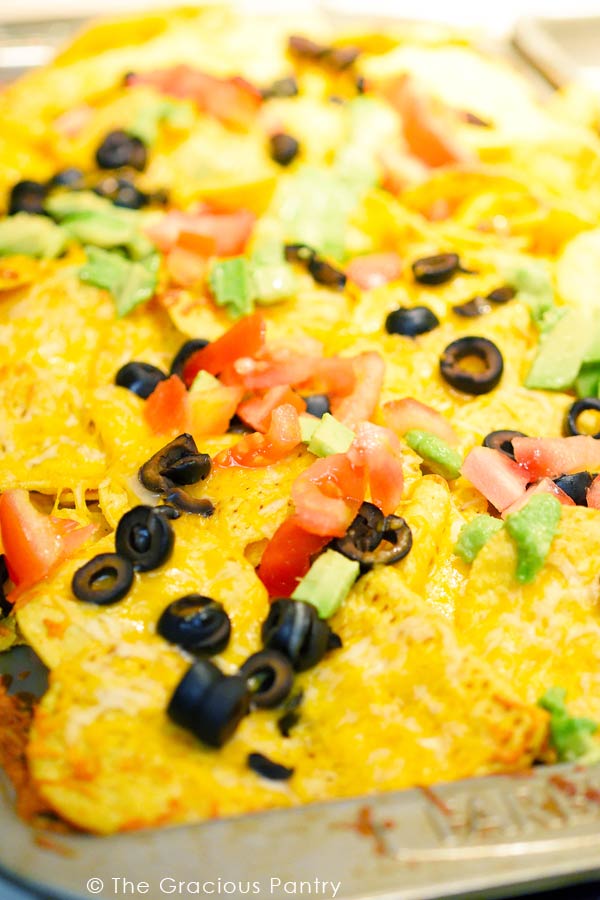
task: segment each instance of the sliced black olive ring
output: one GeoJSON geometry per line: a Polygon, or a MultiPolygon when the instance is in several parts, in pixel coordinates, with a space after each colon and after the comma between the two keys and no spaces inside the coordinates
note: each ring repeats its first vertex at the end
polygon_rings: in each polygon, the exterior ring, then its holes
{"type": "MultiPolygon", "coordinates": [[[[588,432],[578,430],[578,419],[585,411],[600,411],[600,399],[592,397],[580,399],[574,402],[569,409],[565,421],[565,431],[568,436],[585,435],[588,432]]],[[[592,435],[596,439],[600,439],[600,431],[592,435]]]]}
{"type": "Polygon", "coordinates": [[[587,505],[587,492],[595,476],[585,470],[574,474],[560,476],[554,479],[554,483],[570,497],[574,501],[576,505],[586,507],[587,505]]]}
{"type": "Polygon", "coordinates": [[[160,382],[167,378],[166,374],[157,367],[144,362],[133,361],[126,364],[119,369],[115,377],[115,384],[125,388],[143,399],[147,399],[152,393],[160,382]]]}
{"type": "Polygon", "coordinates": [[[72,591],[79,600],[100,605],[108,605],[120,601],[128,592],[132,586],[134,575],[133,565],[130,560],[115,553],[103,553],[94,557],[76,571],[72,580],[72,591]]]}
{"type": "Polygon", "coordinates": [[[343,290],[347,282],[347,278],[346,274],[329,263],[315,256],[309,260],[307,266],[309,272],[317,283],[335,290],[343,290]]]}
{"type": "Polygon", "coordinates": [[[177,686],[168,705],[167,714],[176,724],[190,731],[203,742],[211,747],[220,748],[230,739],[244,717],[248,714],[250,705],[250,694],[244,679],[239,676],[225,676],[214,664],[207,660],[199,660],[190,667],[177,686]]]}
{"type": "Polygon", "coordinates": [[[290,693],[293,683],[294,673],[288,658],[278,651],[272,650],[263,650],[254,654],[247,659],[240,669],[240,674],[245,678],[251,693],[251,706],[258,708],[273,708],[279,705],[290,693]]]}
{"type": "Polygon", "coordinates": [[[344,537],[335,539],[332,544],[333,548],[347,557],[360,563],[362,573],[378,564],[388,565],[399,561],[409,553],[412,547],[412,531],[403,518],[392,515],[384,517],[380,510],[372,504],[363,503],[359,512],[349,527],[344,537]],[[377,516],[372,510],[377,510],[377,516]]]}
{"type": "Polygon", "coordinates": [[[8,215],[13,215],[20,212],[31,214],[45,215],[44,204],[48,191],[47,185],[31,180],[22,180],[15,184],[10,191],[8,215]]]}
{"type": "Polygon", "coordinates": [[[299,93],[298,83],[295,77],[290,76],[276,80],[270,85],[261,90],[262,97],[266,100],[274,98],[287,98],[295,96],[299,93]]]}
{"type": "Polygon", "coordinates": [[[287,780],[294,774],[294,768],[290,768],[271,760],[261,753],[253,752],[248,755],[247,760],[248,767],[262,777],[272,780],[287,780]]]}
{"type": "Polygon", "coordinates": [[[306,411],[307,413],[316,417],[321,418],[327,413],[331,413],[331,409],[329,397],[325,394],[316,394],[304,397],[306,404],[306,411]]]}
{"type": "Polygon", "coordinates": [[[416,260],[412,265],[412,269],[415,280],[420,283],[428,285],[437,285],[442,284],[450,280],[458,271],[462,271],[458,254],[452,253],[444,253],[416,260]]]}
{"type": "Polygon", "coordinates": [[[133,136],[122,130],[116,130],[107,134],[98,148],[96,154],[96,162],[99,168],[106,169],[115,169],[129,166],[140,171],[145,168],[147,160],[147,150],[143,142],[138,138],[133,136]]]}
{"type": "Polygon", "coordinates": [[[303,671],[316,665],[327,652],[330,630],[326,622],[319,618],[315,607],[305,602],[285,598],[276,600],[272,603],[268,616],[262,626],[262,636],[265,649],[277,650],[287,657],[295,671],[303,671]]]}
{"type": "Polygon", "coordinates": [[[515,297],[517,292],[511,285],[505,285],[491,291],[487,295],[487,299],[496,304],[505,304],[515,297]]]}
{"type": "Polygon", "coordinates": [[[184,433],[175,438],[156,453],[140,468],[139,475],[141,483],[149,490],[155,493],[168,493],[176,484],[189,483],[195,483],[206,478],[210,472],[211,466],[211,457],[207,454],[199,453],[196,443],[190,434],[184,433]],[[196,461],[195,467],[191,467],[188,461],[184,465],[181,460],[189,461],[192,456],[196,461]],[[185,482],[181,480],[188,475],[194,478],[194,482],[185,482]],[[169,471],[176,473],[176,480],[168,476],[169,471]]]}
{"type": "Polygon", "coordinates": [[[5,595],[4,588],[9,578],[8,568],[6,562],[5,554],[0,554],[0,619],[6,617],[11,612],[13,608],[12,604],[8,602],[5,595]]]}
{"type": "Polygon", "coordinates": [[[165,516],[155,512],[154,507],[139,505],[124,514],[118,524],[115,537],[115,545],[118,554],[131,560],[134,568],[139,571],[150,571],[162,565],[171,555],[174,544],[174,534],[173,529],[169,521],[165,516]]]}
{"type": "Polygon", "coordinates": [[[285,167],[291,164],[298,154],[300,150],[300,144],[293,136],[283,133],[275,133],[270,138],[270,154],[273,160],[281,166],[285,167]]]}
{"type": "Polygon", "coordinates": [[[503,371],[503,358],[497,346],[491,341],[485,338],[473,336],[468,336],[456,340],[447,346],[440,360],[440,371],[442,376],[450,386],[465,393],[473,395],[481,395],[489,392],[499,384],[503,371]],[[466,358],[476,358],[484,364],[484,370],[480,372],[471,371],[460,364],[466,358]]]}
{"type": "Polygon", "coordinates": [[[189,594],[170,603],[162,613],[157,625],[157,632],[169,642],[180,646],[192,653],[210,655],[222,652],[228,644],[231,632],[230,619],[221,603],[203,595],[197,594],[189,594]]]}
{"type": "Polygon", "coordinates": [[[178,375],[183,381],[183,373],[185,366],[191,355],[200,350],[205,348],[210,342],[205,339],[199,338],[186,341],[180,348],[172,361],[170,369],[170,374],[178,375]]]}
{"type": "Polygon", "coordinates": [[[284,255],[287,262],[292,263],[300,263],[306,265],[316,257],[316,251],[308,245],[300,243],[295,243],[291,244],[286,244],[284,248],[284,255]]]}
{"type": "Polygon", "coordinates": [[[479,317],[492,311],[492,304],[487,298],[477,295],[465,303],[453,306],[452,309],[454,313],[462,317],[479,317]]]}
{"type": "Polygon", "coordinates": [[[410,308],[401,307],[391,312],[387,317],[385,321],[385,325],[386,331],[390,334],[397,334],[409,337],[415,337],[421,334],[429,332],[438,327],[440,323],[438,318],[428,307],[422,306],[418,306],[410,308]]]}
{"type": "Polygon", "coordinates": [[[490,433],[485,437],[482,443],[483,446],[492,449],[497,450],[508,456],[514,460],[515,458],[512,440],[519,437],[524,437],[528,436],[519,431],[511,430],[498,430],[490,433]]]}
{"type": "Polygon", "coordinates": [[[171,504],[180,511],[201,516],[205,518],[211,517],[214,513],[215,509],[214,505],[209,499],[203,498],[195,498],[182,488],[173,488],[163,496],[165,503],[171,504]]]}

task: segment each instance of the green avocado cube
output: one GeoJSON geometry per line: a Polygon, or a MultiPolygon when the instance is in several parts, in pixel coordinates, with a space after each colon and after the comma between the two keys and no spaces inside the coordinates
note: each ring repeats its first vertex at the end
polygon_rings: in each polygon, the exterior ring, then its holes
{"type": "Polygon", "coordinates": [[[63,252],[67,243],[68,235],[64,230],[45,216],[22,213],[18,213],[0,221],[0,256],[11,255],[23,255],[48,259],[55,258],[63,252]]]}
{"type": "Polygon", "coordinates": [[[592,333],[590,316],[587,311],[576,309],[569,309],[555,325],[542,341],[539,347],[538,352],[525,381],[525,386],[530,389],[551,390],[567,390],[574,384],[589,347],[592,333]]]}
{"type": "Polygon", "coordinates": [[[459,454],[442,439],[436,435],[427,431],[414,429],[405,434],[405,439],[408,444],[423,460],[432,471],[449,480],[458,479],[463,461],[459,454]]]}
{"type": "Polygon", "coordinates": [[[557,498],[548,493],[540,493],[532,496],[528,503],[520,510],[508,516],[505,523],[507,531],[516,544],[517,550],[517,561],[516,578],[521,584],[532,583],[544,564],[557,531],[561,516],[561,505],[557,498]]]}
{"type": "Polygon", "coordinates": [[[308,444],[308,450],[317,456],[324,457],[339,453],[345,453],[349,448],[355,437],[355,433],[329,413],[325,413],[313,433],[308,444]]]}
{"type": "Polygon", "coordinates": [[[480,514],[462,527],[454,548],[454,553],[467,563],[472,563],[480,551],[492,536],[504,527],[503,521],[486,514],[480,514]]]}
{"type": "Polygon", "coordinates": [[[337,611],[348,594],[360,573],[360,566],[358,562],[350,559],[333,550],[328,550],[315,560],[308,572],[300,582],[292,595],[292,599],[303,601],[311,604],[316,608],[320,617],[326,620],[337,611]]]}

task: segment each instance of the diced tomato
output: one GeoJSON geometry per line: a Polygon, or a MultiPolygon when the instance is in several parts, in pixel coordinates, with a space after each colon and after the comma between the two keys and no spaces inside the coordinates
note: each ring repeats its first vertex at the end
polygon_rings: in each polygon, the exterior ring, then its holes
{"type": "Polygon", "coordinates": [[[363,466],[353,464],[347,454],[335,454],[328,457],[316,460],[308,469],[297,478],[292,488],[292,498],[295,504],[297,521],[301,527],[313,534],[324,536],[343,536],[356,514],[365,497],[366,489],[366,473],[363,466]]]}
{"type": "Polygon", "coordinates": [[[370,254],[354,258],[346,268],[346,276],[364,290],[369,290],[384,285],[399,278],[402,270],[402,262],[397,253],[393,252],[370,254]]]}
{"type": "Polygon", "coordinates": [[[60,134],[68,138],[75,138],[88,124],[94,113],[93,107],[86,104],[82,104],[70,108],[54,120],[53,127],[60,134]]]}
{"type": "Polygon", "coordinates": [[[289,597],[295,589],[299,581],[309,570],[312,556],[322,550],[329,540],[329,537],[311,534],[300,527],[295,517],[291,517],[283,522],[266,546],[257,573],[271,597],[289,597]]]}
{"type": "Polygon", "coordinates": [[[203,280],[207,269],[207,261],[202,257],[179,246],[175,246],[166,256],[166,265],[172,282],[181,287],[188,287],[203,280]]]}
{"type": "Polygon", "coordinates": [[[357,377],[353,359],[334,356],[315,359],[313,371],[309,379],[302,387],[311,393],[323,393],[333,397],[343,397],[351,394],[356,385],[357,377]]]}
{"type": "Polygon", "coordinates": [[[436,167],[454,163],[467,162],[472,161],[472,155],[466,148],[461,146],[452,134],[453,126],[452,115],[441,103],[437,103],[416,84],[414,79],[404,75],[390,80],[383,88],[384,95],[400,115],[405,140],[411,152],[429,166],[436,167]]]}
{"type": "Polygon", "coordinates": [[[332,402],[332,414],[349,427],[355,429],[360,422],[368,420],[373,414],[378,404],[385,372],[385,362],[378,352],[370,351],[358,355],[353,361],[356,380],[355,388],[351,394],[332,402]]]}
{"type": "Polygon", "coordinates": [[[76,522],[46,515],[38,510],[32,503],[26,490],[19,489],[6,491],[0,498],[0,533],[10,577],[17,588],[23,589],[39,581],[50,573],[53,568],[73,553],[92,536],[96,529],[94,525],[82,527],[76,522]]]}
{"type": "Polygon", "coordinates": [[[433,408],[410,397],[407,397],[391,401],[384,404],[382,410],[385,425],[401,437],[413,428],[427,431],[436,435],[452,445],[456,444],[458,439],[454,429],[443,415],[433,408]]]}
{"type": "Polygon", "coordinates": [[[466,456],[461,471],[463,476],[469,480],[498,511],[503,511],[522,496],[531,478],[527,471],[507,456],[499,451],[484,447],[475,447],[466,456]]]}
{"type": "Polygon", "coordinates": [[[188,395],[188,400],[190,411],[190,430],[194,438],[209,435],[219,435],[225,433],[243,395],[243,388],[220,385],[209,390],[203,391],[191,391],[188,395]]]}
{"type": "Polygon", "coordinates": [[[402,448],[396,435],[388,429],[365,421],[359,425],[356,437],[348,451],[348,456],[352,463],[366,468],[372,502],[386,515],[393,513],[401,500],[403,488],[402,448]]]}
{"type": "Polygon", "coordinates": [[[214,375],[218,375],[242,356],[254,356],[264,345],[266,326],[264,319],[260,314],[255,313],[238,321],[235,325],[219,338],[190,356],[184,368],[184,380],[187,385],[191,384],[199,371],[204,370],[214,375]]]}
{"type": "Polygon", "coordinates": [[[202,207],[196,212],[184,212],[173,210],[166,214],[157,222],[147,229],[146,234],[164,253],[177,245],[193,252],[207,256],[216,255],[221,257],[232,256],[242,253],[250,236],[256,218],[249,210],[241,209],[231,212],[219,212],[202,207]]]}
{"type": "Polygon", "coordinates": [[[598,475],[592,482],[586,493],[587,506],[590,508],[600,509],[600,475],[598,475]]]}
{"type": "Polygon", "coordinates": [[[231,448],[218,454],[214,459],[214,465],[223,467],[232,466],[255,467],[264,467],[279,461],[284,458],[301,443],[301,435],[298,412],[291,404],[284,404],[275,408],[272,413],[270,426],[266,434],[255,433],[245,436],[231,448]]]}
{"type": "Polygon", "coordinates": [[[233,370],[226,373],[225,379],[242,384],[249,390],[259,390],[282,385],[300,386],[308,393],[325,393],[333,395],[344,395],[352,391],[355,383],[353,360],[339,357],[326,358],[299,354],[288,350],[274,350],[265,349],[258,359],[241,358],[233,365],[233,370]]]}
{"type": "Polygon", "coordinates": [[[289,387],[283,385],[269,389],[263,396],[252,397],[240,404],[237,410],[238,416],[248,425],[256,431],[264,433],[268,430],[273,410],[284,403],[289,403],[300,413],[306,412],[306,404],[302,397],[289,387]]]}
{"type": "Polygon", "coordinates": [[[518,511],[525,506],[533,495],[541,493],[549,493],[556,497],[562,505],[568,506],[572,506],[576,505],[572,498],[567,494],[549,478],[545,478],[534,485],[530,485],[526,490],[523,495],[508,507],[502,511],[502,519],[518,511]]]}
{"type": "Polygon", "coordinates": [[[378,159],[383,169],[382,186],[385,190],[397,195],[409,186],[426,180],[430,174],[430,168],[415,156],[410,154],[406,150],[394,145],[387,145],[378,152],[378,159]]]}
{"type": "Polygon", "coordinates": [[[152,430],[159,435],[173,431],[181,433],[189,430],[190,418],[190,410],[187,390],[181,379],[177,375],[173,375],[169,378],[160,382],[145,402],[144,411],[144,417],[152,430]]]}
{"type": "Polygon", "coordinates": [[[194,101],[202,110],[235,127],[244,127],[251,123],[262,101],[261,93],[244,79],[238,76],[229,78],[219,78],[202,72],[190,66],[184,64],[164,69],[131,75],[128,80],[128,85],[143,84],[151,85],[161,92],[177,97],[194,101]]]}
{"type": "Polygon", "coordinates": [[[590,436],[579,435],[561,438],[516,438],[512,441],[516,460],[528,471],[530,482],[545,477],[551,478],[586,470],[592,471],[600,469],[600,441],[590,436]]]}

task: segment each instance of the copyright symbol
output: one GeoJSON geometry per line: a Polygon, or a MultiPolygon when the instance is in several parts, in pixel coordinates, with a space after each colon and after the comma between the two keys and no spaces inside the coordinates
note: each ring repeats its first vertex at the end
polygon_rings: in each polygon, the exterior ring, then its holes
{"type": "Polygon", "coordinates": [[[88,892],[94,894],[98,894],[103,891],[104,887],[103,881],[99,878],[94,877],[89,879],[86,885],[88,892]]]}

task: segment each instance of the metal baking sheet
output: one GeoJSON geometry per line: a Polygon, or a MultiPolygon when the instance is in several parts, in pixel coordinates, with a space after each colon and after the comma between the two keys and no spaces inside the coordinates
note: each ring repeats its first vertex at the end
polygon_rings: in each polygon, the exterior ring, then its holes
{"type": "MultiPolygon", "coordinates": [[[[235,897],[286,898],[294,896],[366,900],[426,900],[437,897],[507,897],[600,877],[600,767],[555,766],[539,767],[523,775],[490,777],[350,800],[324,803],[198,824],[103,837],[78,834],[56,835],[31,829],[14,814],[12,788],[0,772],[0,872],[9,879],[56,900],[87,900],[94,896],[107,900],[118,897],[235,897]]],[[[82,24],[81,19],[0,25],[0,82],[49,59],[56,45],[63,42],[82,24]]],[[[0,673],[12,676],[12,690],[43,693],[47,673],[29,648],[20,647],[0,656],[0,673]]]]}
{"type": "Polygon", "coordinates": [[[513,41],[515,46],[536,69],[544,75],[553,86],[560,87],[574,80],[580,81],[600,93],[600,15],[589,17],[547,18],[526,18],[519,21],[516,26],[513,41]]]}

